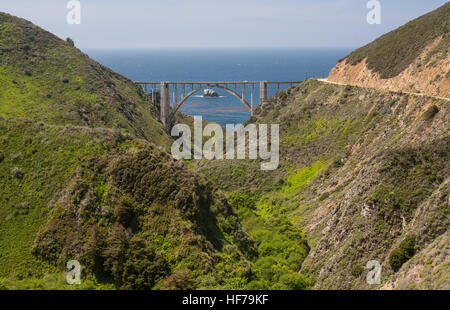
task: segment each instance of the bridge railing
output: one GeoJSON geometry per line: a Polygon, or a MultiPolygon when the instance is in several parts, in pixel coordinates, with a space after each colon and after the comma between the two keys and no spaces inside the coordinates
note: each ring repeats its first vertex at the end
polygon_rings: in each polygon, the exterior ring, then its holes
{"type": "MultiPolygon", "coordinates": [[[[194,84],[203,84],[201,85],[208,84],[214,85],[217,84],[259,84],[262,82],[264,82],[268,84],[297,84],[303,82],[303,81],[161,81],[168,84],[183,84],[187,85],[194,84]]],[[[152,81],[134,81],[135,84],[148,84],[158,85],[162,82],[160,81],[158,82],[152,81]]]]}
{"type": "Polygon", "coordinates": [[[160,101],[161,121],[167,126],[169,126],[172,115],[194,92],[206,87],[218,87],[236,96],[249,110],[252,115],[258,101],[261,106],[271,95],[272,91],[278,92],[283,84],[291,87],[304,81],[290,81],[135,81],[134,83],[142,86],[145,92],[149,93],[147,88],[151,88],[151,95],[153,104],[155,104],[159,95],[160,101]],[[259,86],[259,91],[255,89],[259,86]]]}

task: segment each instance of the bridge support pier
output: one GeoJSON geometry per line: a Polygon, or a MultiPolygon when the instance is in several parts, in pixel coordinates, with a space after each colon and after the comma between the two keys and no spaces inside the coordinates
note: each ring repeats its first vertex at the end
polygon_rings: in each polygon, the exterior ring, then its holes
{"type": "Polygon", "coordinates": [[[169,125],[170,119],[170,99],[169,84],[165,82],[161,82],[161,87],[160,94],[161,98],[160,103],[160,119],[166,128],[169,128],[170,124],[169,125]]]}
{"type": "Polygon", "coordinates": [[[254,110],[254,94],[255,96],[254,92],[255,92],[254,88],[254,84],[251,84],[251,109],[250,113],[251,111],[251,116],[253,116],[254,110]]]}
{"type": "Polygon", "coordinates": [[[160,120],[169,131],[173,121],[172,116],[188,98],[197,92],[207,87],[220,88],[238,98],[253,116],[255,109],[256,89],[259,83],[260,90],[259,97],[259,105],[266,103],[268,99],[268,85],[276,85],[277,93],[280,89],[280,84],[288,84],[292,86],[303,81],[300,81],[226,81],[211,81],[169,82],[165,81],[161,82],[154,81],[150,82],[135,82],[136,84],[141,85],[147,93],[148,85],[151,85],[152,92],[151,99],[156,106],[157,96],[156,90],[159,83],[160,85],[160,120]],[[247,85],[250,85],[250,102],[246,102],[247,85]],[[242,94],[238,94],[238,84],[241,88],[242,94]],[[178,89],[179,84],[181,97],[179,101],[178,89]],[[173,94],[170,96],[170,87],[172,87],[173,94]],[[173,103],[171,107],[171,99],[173,103]],[[234,92],[232,89],[234,85],[234,92]]]}
{"type": "Polygon", "coordinates": [[[261,105],[267,100],[267,96],[268,92],[267,91],[267,81],[263,81],[261,82],[260,83],[260,105],[261,105]]]}

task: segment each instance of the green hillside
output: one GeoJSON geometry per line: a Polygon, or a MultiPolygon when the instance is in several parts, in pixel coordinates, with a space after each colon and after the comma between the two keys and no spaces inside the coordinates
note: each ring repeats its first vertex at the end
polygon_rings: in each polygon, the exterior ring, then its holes
{"type": "MultiPolygon", "coordinates": [[[[280,166],[274,171],[261,171],[259,160],[175,161],[167,151],[172,141],[157,118],[158,110],[143,91],[129,80],[96,63],[70,44],[22,19],[0,12],[0,289],[307,289],[450,288],[448,256],[445,250],[449,248],[450,136],[448,100],[397,92],[332,84],[310,79],[278,93],[257,109],[248,123],[280,125],[280,166]],[[65,264],[74,258],[84,266],[81,286],[71,286],[65,282],[65,264]],[[373,286],[366,283],[366,263],[375,258],[383,267],[382,284],[373,286]]],[[[448,3],[441,8],[352,53],[346,61],[355,63],[368,56],[369,67],[387,77],[396,75],[413,60],[418,50],[440,36],[444,37],[431,58],[448,57],[448,3]]],[[[191,118],[180,114],[184,122],[191,124],[191,118]]]]}
{"type": "MultiPolygon", "coordinates": [[[[289,271],[297,271],[317,289],[380,288],[366,285],[364,265],[371,259],[378,259],[383,268],[383,285],[394,278],[404,288],[449,288],[445,275],[448,265],[441,257],[442,248],[435,248],[437,238],[448,241],[449,209],[448,201],[450,170],[450,134],[448,123],[450,113],[448,101],[355,87],[334,85],[313,80],[309,80],[276,95],[262,108],[258,108],[250,122],[265,124],[280,124],[280,167],[273,171],[259,171],[259,161],[242,160],[231,163],[220,161],[201,161],[197,163],[199,170],[213,183],[228,193],[232,204],[237,210],[245,228],[254,239],[260,254],[261,266],[269,260],[289,271]],[[415,282],[411,278],[404,282],[398,277],[423,266],[424,262],[414,265],[406,264],[407,271],[400,267],[416,254],[429,259],[424,269],[430,271],[415,282]],[[303,251],[294,247],[302,239],[291,231],[300,232],[310,248],[306,259],[301,257],[303,251]],[[271,234],[264,234],[264,230],[270,230],[271,234]],[[288,248],[295,249],[291,254],[288,248]]],[[[279,275],[272,274],[272,282],[280,281],[279,275]]]]}
{"type": "Polygon", "coordinates": [[[165,151],[172,141],[156,117],[158,108],[152,106],[147,95],[130,81],[95,62],[66,42],[22,19],[0,12],[0,289],[98,289],[207,288],[234,287],[250,276],[250,260],[256,255],[252,240],[242,229],[235,213],[223,195],[213,191],[201,176],[181,162],[177,162],[165,151]],[[82,286],[69,286],[65,281],[65,264],[72,259],[78,259],[84,267],[82,286]]]}
{"type": "Polygon", "coordinates": [[[170,140],[160,123],[156,121],[157,112],[144,91],[127,79],[98,64],[73,46],[27,21],[4,13],[0,13],[0,115],[7,117],[24,117],[37,121],[58,125],[72,124],[94,128],[99,127],[117,128],[158,144],[168,146],[170,140]]]}
{"type": "Polygon", "coordinates": [[[450,3],[447,3],[439,8],[410,22],[399,28],[382,36],[369,44],[356,50],[346,57],[346,63],[354,65],[367,57],[368,68],[380,74],[382,78],[390,78],[396,76],[410,65],[424,50],[426,46],[438,38],[443,38],[440,42],[426,57],[429,62],[434,57],[434,60],[448,57],[448,48],[450,44],[450,3]]]}
{"type": "Polygon", "coordinates": [[[70,259],[78,259],[86,268],[87,288],[99,287],[97,282],[119,288],[150,289],[154,287],[218,287],[245,275],[247,256],[251,258],[253,254],[252,242],[242,230],[236,216],[223,198],[211,192],[199,176],[180,162],[175,162],[168,153],[146,142],[112,129],[94,129],[70,125],[57,126],[23,120],[2,119],[0,121],[0,147],[1,151],[0,176],[2,180],[0,214],[0,247],[1,251],[0,282],[10,288],[64,288],[63,281],[46,283],[46,278],[53,279],[70,259]]]}

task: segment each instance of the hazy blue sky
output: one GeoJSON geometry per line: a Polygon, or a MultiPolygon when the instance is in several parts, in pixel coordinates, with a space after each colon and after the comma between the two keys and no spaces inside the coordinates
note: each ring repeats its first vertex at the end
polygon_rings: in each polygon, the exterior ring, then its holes
{"type": "Polygon", "coordinates": [[[185,0],[80,0],[82,7],[82,25],[67,25],[66,16],[69,11],[66,7],[68,0],[0,0],[0,10],[29,20],[62,38],[70,37],[74,39],[77,46],[82,48],[115,47],[272,47],[298,46],[302,47],[337,46],[360,46],[371,41],[380,35],[394,29],[408,21],[445,4],[446,0],[380,0],[382,9],[382,25],[369,25],[366,21],[366,16],[369,10],[366,6],[368,0],[185,0]]]}

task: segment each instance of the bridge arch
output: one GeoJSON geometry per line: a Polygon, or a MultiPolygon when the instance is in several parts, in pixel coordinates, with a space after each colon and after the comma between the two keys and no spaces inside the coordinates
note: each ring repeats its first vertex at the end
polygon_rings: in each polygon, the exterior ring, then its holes
{"type": "Polygon", "coordinates": [[[260,105],[268,100],[268,84],[275,84],[278,93],[281,84],[288,84],[292,85],[301,83],[303,81],[187,81],[178,82],[164,81],[157,82],[155,81],[135,81],[134,83],[141,85],[147,92],[147,86],[151,84],[152,90],[152,103],[156,106],[156,99],[155,90],[158,84],[160,85],[160,121],[170,130],[175,114],[184,103],[194,94],[206,88],[217,88],[223,90],[237,98],[253,116],[255,93],[255,86],[259,88],[259,101],[260,105]],[[242,96],[228,87],[228,85],[233,85],[236,90],[236,85],[240,85],[243,87],[242,92],[242,96]],[[178,97],[177,86],[182,84],[183,90],[183,98],[177,103],[178,97]],[[250,96],[251,104],[249,104],[245,99],[246,85],[250,85],[250,96]],[[174,98],[172,98],[175,106],[171,107],[170,98],[170,85],[174,86],[173,92],[174,98]],[[185,85],[191,85],[191,91],[186,95],[184,95],[185,85]],[[200,86],[194,90],[194,86],[200,86]]]}
{"type": "Polygon", "coordinates": [[[196,89],[193,90],[188,93],[180,100],[172,111],[170,115],[170,119],[173,120],[175,114],[179,109],[191,96],[200,91],[204,89],[211,88],[216,88],[221,89],[229,93],[234,96],[247,108],[250,113],[252,113],[252,109],[248,102],[241,96],[236,92],[228,88],[218,85],[204,85],[206,86],[201,86],[196,89]]]}

